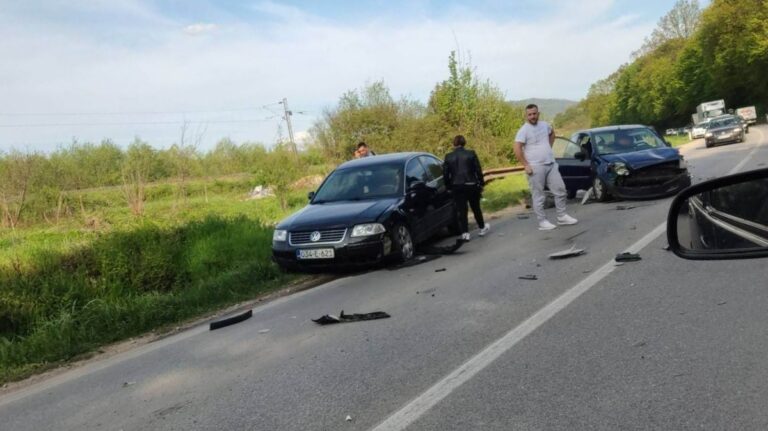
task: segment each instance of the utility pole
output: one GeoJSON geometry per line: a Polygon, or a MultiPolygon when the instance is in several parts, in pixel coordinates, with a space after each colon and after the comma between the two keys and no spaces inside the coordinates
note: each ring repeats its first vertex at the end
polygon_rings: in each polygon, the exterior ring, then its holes
{"type": "Polygon", "coordinates": [[[283,98],[281,102],[284,108],[284,114],[285,112],[284,118],[287,124],[288,133],[289,135],[289,139],[294,155],[298,156],[297,148],[294,139],[293,131],[291,121],[292,111],[289,110],[287,102],[287,98],[283,98]]]}

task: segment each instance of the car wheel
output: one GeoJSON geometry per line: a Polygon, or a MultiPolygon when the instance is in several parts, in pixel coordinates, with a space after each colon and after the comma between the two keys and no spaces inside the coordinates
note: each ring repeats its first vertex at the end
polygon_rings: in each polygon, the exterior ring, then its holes
{"type": "Polygon", "coordinates": [[[576,197],[577,191],[577,190],[568,189],[567,192],[567,199],[573,199],[576,197]]]}
{"type": "Polygon", "coordinates": [[[392,239],[394,252],[393,254],[395,259],[400,262],[404,262],[407,261],[413,257],[415,247],[409,228],[403,224],[396,224],[393,230],[392,239]]]}
{"type": "Polygon", "coordinates": [[[593,187],[592,185],[593,194],[596,200],[600,202],[604,202],[608,200],[609,194],[607,190],[607,186],[605,184],[601,179],[596,177],[593,181],[593,187]]]}
{"type": "Polygon", "coordinates": [[[712,146],[712,144],[708,142],[705,143],[706,148],[711,148],[712,146]]]}

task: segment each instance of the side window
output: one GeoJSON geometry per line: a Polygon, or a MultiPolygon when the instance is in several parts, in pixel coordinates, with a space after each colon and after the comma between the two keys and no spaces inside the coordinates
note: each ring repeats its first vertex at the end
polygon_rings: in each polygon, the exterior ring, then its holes
{"type": "Polygon", "coordinates": [[[556,137],[553,146],[553,152],[556,158],[575,158],[575,153],[580,151],[579,146],[573,142],[567,139],[560,137],[556,137]]]}
{"type": "Polygon", "coordinates": [[[419,159],[426,168],[429,175],[431,181],[434,181],[436,186],[440,187],[444,185],[443,172],[442,162],[434,157],[425,156],[421,156],[419,159]]]}
{"type": "Polygon", "coordinates": [[[405,172],[406,178],[406,188],[410,187],[414,182],[419,181],[426,183],[430,181],[429,175],[425,169],[421,164],[418,159],[412,159],[407,163],[405,172]]]}

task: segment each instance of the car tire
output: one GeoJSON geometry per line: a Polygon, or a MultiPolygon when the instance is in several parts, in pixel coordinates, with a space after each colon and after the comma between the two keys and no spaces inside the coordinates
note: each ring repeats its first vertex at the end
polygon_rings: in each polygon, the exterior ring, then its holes
{"type": "Polygon", "coordinates": [[[712,146],[712,144],[707,142],[706,144],[705,142],[705,147],[707,148],[711,148],[712,146]]]}
{"type": "Polygon", "coordinates": [[[568,189],[567,192],[567,196],[566,194],[567,199],[573,199],[576,197],[577,191],[578,190],[572,189],[568,189]]]}
{"type": "Polygon", "coordinates": [[[596,177],[593,181],[592,192],[595,199],[600,202],[605,202],[609,199],[609,195],[606,184],[601,179],[596,177]]]}
{"type": "Polygon", "coordinates": [[[398,223],[393,227],[391,236],[393,251],[392,255],[394,260],[399,263],[401,263],[409,260],[414,257],[415,245],[411,233],[408,227],[402,223],[398,223]]]}

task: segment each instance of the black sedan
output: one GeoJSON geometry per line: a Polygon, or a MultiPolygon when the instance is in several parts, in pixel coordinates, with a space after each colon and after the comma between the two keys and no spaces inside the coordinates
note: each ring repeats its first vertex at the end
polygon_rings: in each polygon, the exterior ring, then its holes
{"type": "Polygon", "coordinates": [[[416,246],[445,227],[454,227],[456,223],[455,204],[443,181],[442,161],[433,155],[425,153],[396,153],[353,160],[338,166],[322,183],[316,193],[310,193],[310,201],[308,205],[279,223],[274,231],[272,248],[274,261],[286,269],[297,269],[338,266],[351,266],[374,263],[389,258],[396,261],[403,261],[412,258],[416,246]]]}
{"type": "Polygon", "coordinates": [[[605,201],[612,197],[628,199],[647,199],[672,195],[689,186],[691,182],[685,161],[677,149],[673,148],[652,129],[641,125],[620,125],[589,129],[575,133],[570,140],[560,137],[556,138],[553,150],[569,195],[572,199],[578,189],[586,190],[591,188],[593,197],[599,201],[605,201]]]}
{"type": "Polygon", "coordinates": [[[745,129],[740,118],[735,116],[729,115],[730,116],[718,117],[709,122],[704,136],[706,148],[709,148],[717,144],[733,142],[743,142],[745,135],[745,129]]]}

